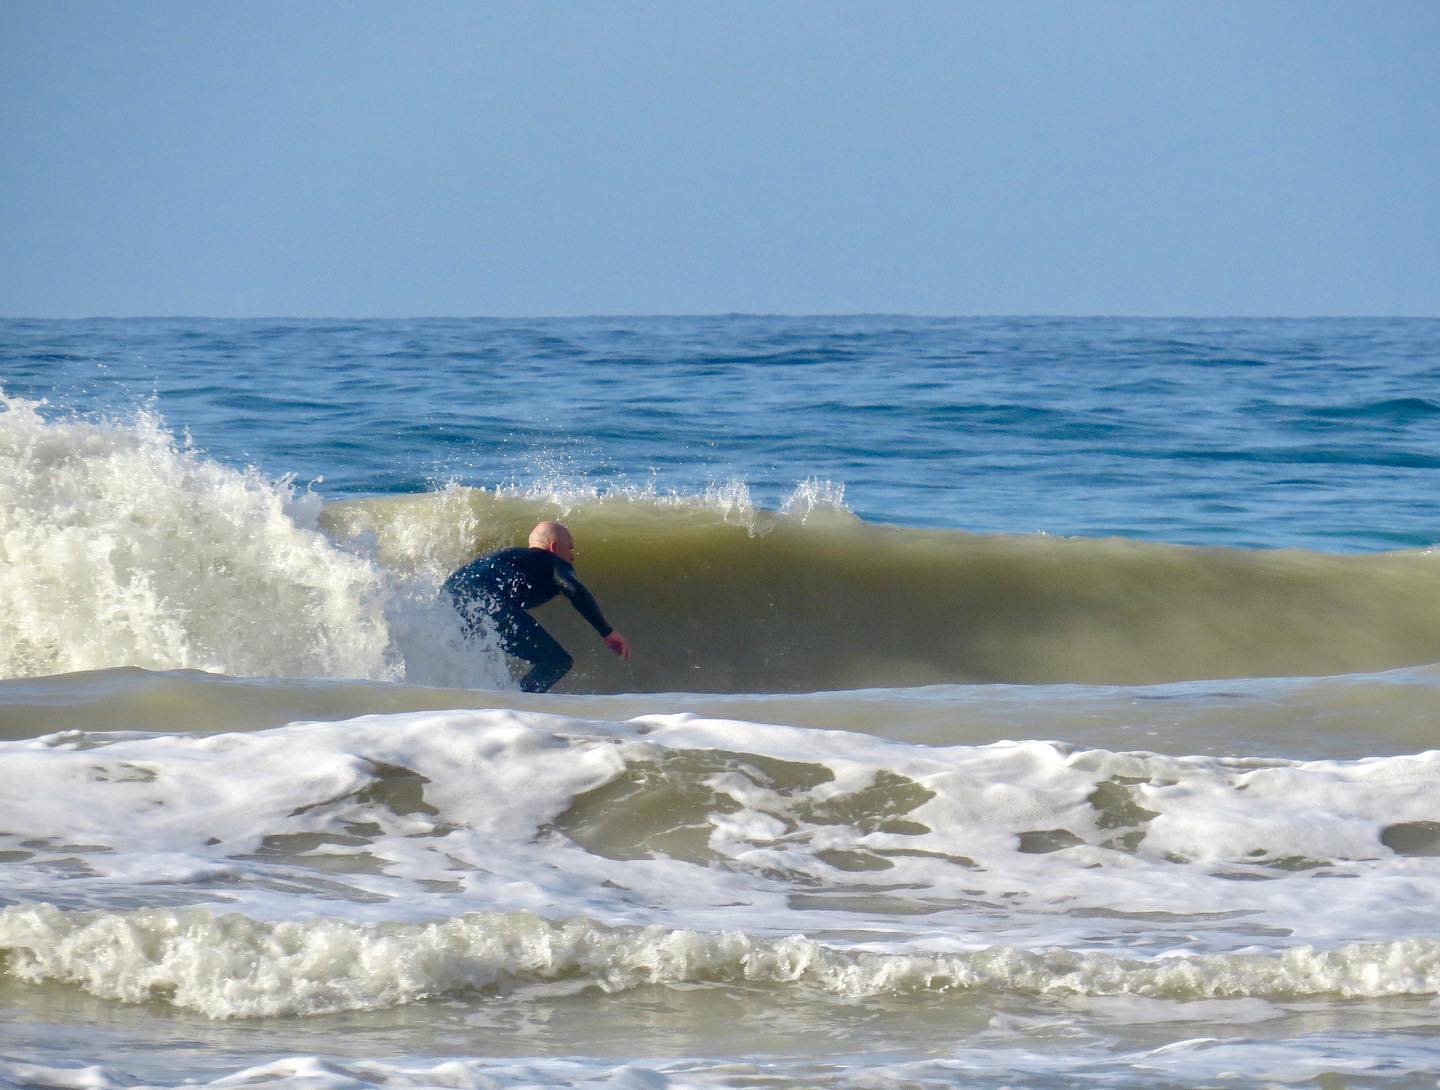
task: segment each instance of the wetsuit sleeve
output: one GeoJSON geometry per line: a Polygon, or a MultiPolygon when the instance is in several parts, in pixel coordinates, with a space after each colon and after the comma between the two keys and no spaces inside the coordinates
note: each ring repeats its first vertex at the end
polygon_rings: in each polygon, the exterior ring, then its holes
{"type": "Polygon", "coordinates": [[[602,638],[610,635],[613,629],[606,621],[596,601],[592,595],[576,577],[573,567],[561,561],[555,564],[555,581],[561,592],[581,615],[593,626],[602,638]]]}

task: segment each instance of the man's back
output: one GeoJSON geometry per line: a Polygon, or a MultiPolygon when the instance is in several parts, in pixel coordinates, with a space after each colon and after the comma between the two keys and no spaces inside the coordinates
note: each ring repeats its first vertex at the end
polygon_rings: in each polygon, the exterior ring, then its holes
{"type": "Polygon", "coordinates": [[[487,596],[522,609],[531,609],[552,599],[561,590],[557,577],[557,566],[566,564],[560,558],[544,550],[526,547],[515,547],[500,550],[480,557],[458,570],[448,578],[444,587],[453,594],[457,589],[469,596],[487,596]]]}
{"type": "Polygon", "coordinates": [[[594,598],[578,579],[571,564],[549,551],[533,547],[513,547],[486,554],[452,574],[443,587],[455,601],[478,601],[482,610],[487,609],[486,601],[497,607],[530,610],[562,593],[602,637],[608,637],[613,630],[603,616],[594,598]]]}

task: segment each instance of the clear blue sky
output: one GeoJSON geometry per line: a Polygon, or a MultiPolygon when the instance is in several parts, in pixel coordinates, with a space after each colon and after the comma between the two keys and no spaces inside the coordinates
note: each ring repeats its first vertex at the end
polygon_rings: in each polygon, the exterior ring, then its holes
{"type": "Polygon", "coordinates": [[[1440,1],[922,2],[503,3],[149,0],[0,0],[0,314],[11,316],[168,315],[408,316],[717,313],[1440,315],[1440,1]]]}

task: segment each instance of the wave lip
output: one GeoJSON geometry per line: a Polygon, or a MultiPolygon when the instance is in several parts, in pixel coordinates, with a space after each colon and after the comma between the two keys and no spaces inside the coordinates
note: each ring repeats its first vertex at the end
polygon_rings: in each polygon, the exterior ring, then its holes
{"type": "Polygon", "coordinates": [[[552,922],[528,913],[477,914],[426,923],[367,924],[328,919],[271,923],[199,909],[149,909],[126,913],[70,913],[42,905],[0,910],[0,944],[8,973],[24,982],[71,982],[100,997],[135,1003],[161,999],[217,1019],[315,1014],[390,1007],[445,995],[543,981],[576,980],[614,991],[640,986],[714,983],[804,987],[840,997],[943,993],[978,989],[1044,996],[1137,995],[1172,999],[1418,996],[1440,993],[1440,941],[1425,937],[1322,949],[1304,945],[1275,953],[1233,953],[1133,959],[1104,953],[998,946],[954,952],[896,954],[830,946],[802,936],[763,938],[740,932],[707,933],[658,927],[610,927],[584,917],[552,922]]]}

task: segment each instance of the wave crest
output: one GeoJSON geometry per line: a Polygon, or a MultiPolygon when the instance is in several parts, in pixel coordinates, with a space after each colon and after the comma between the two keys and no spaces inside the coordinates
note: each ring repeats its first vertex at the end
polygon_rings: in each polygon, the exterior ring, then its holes
{"type": "Polygon", "coordinates": [[[738,931],[711,933],[657,927],[610,927],[585,918],[551,921],[526,913],[484,913],[424,923],[369,924],[327,919],[270,923],[201,909],[148,909],[125,913],[70,913],[44,905],[0,910],[0,943],[8,973],[25,982],[60,981],[75,984],[98,996],[132,1003],[160,999],[214,1018],[265,1017],[385,1008],[441,996],[536,981],[579,980],[612,991],[653,984],[721,983],[804,987],[843,997],[941,993],[978,989],[1046,996],[1139,995],[1171,999],[1332,996],[1354,998],[1440,993],[1440,941],[1420,938],[1319,949],[1306,945],[1275,953],[1238,953],[1133,959],[1103,953],[999,946],[948,953],[896,954],[834,947],[803,936],[765,938],[738,931]]]}

